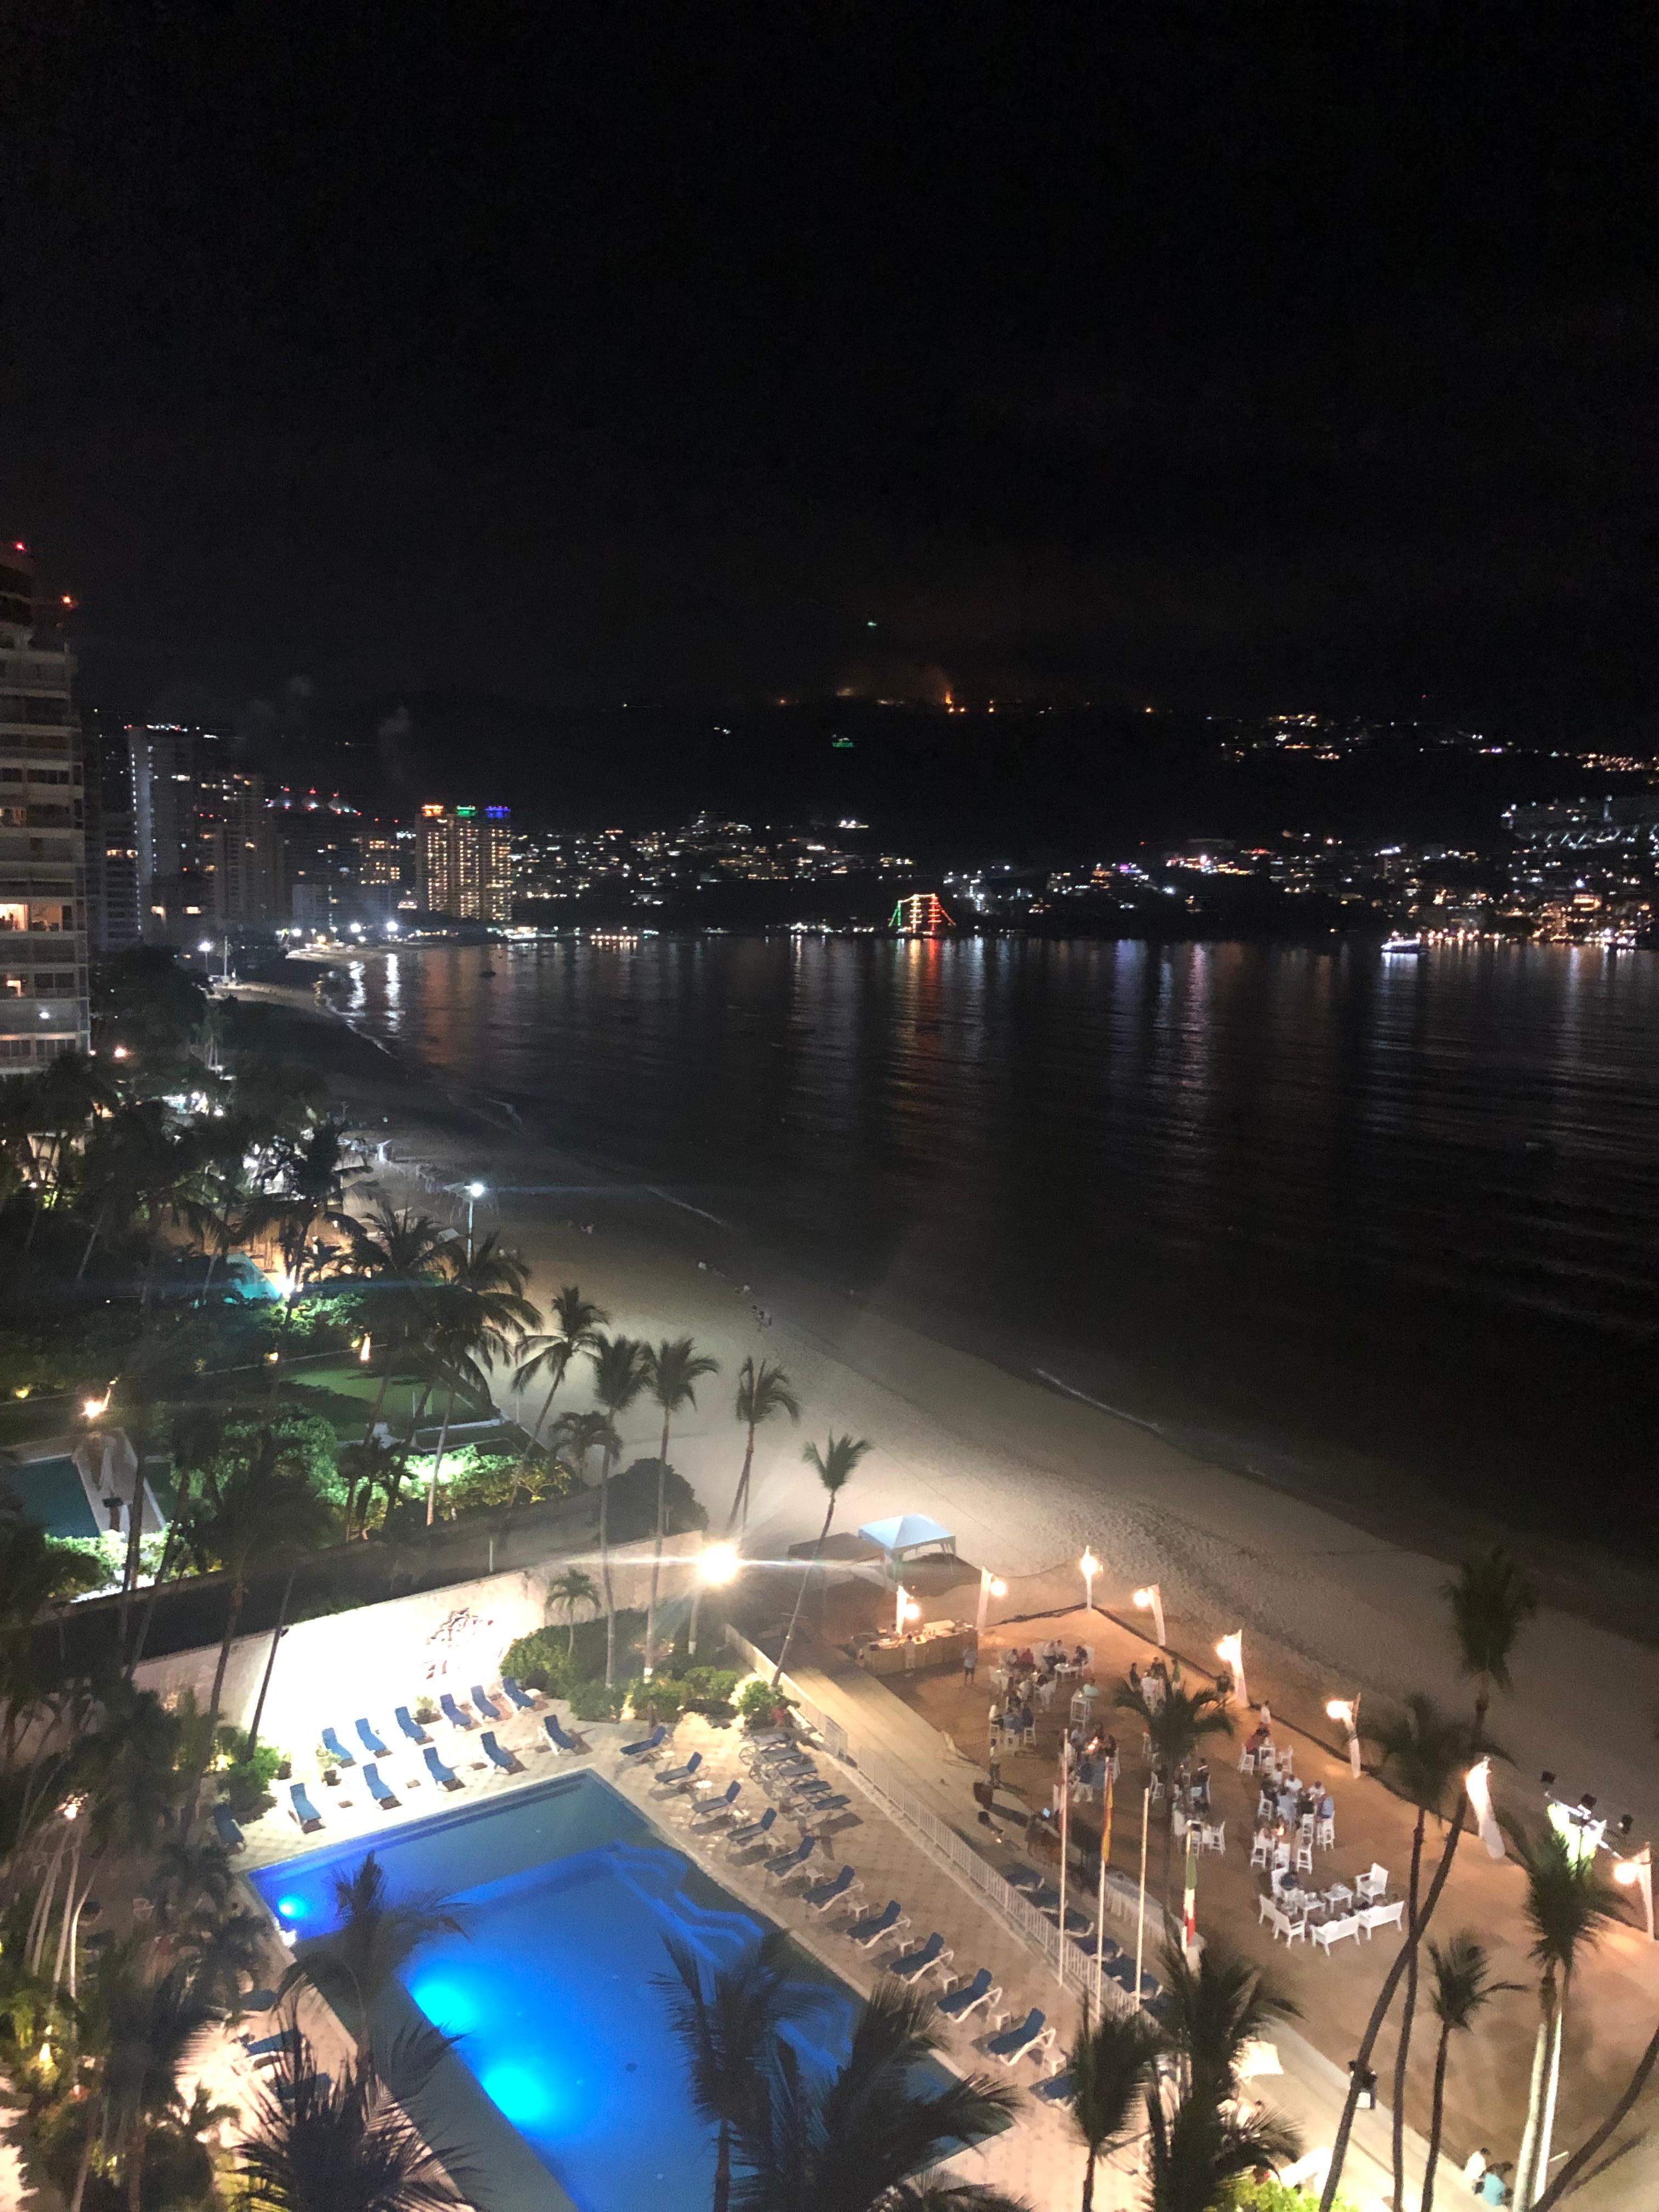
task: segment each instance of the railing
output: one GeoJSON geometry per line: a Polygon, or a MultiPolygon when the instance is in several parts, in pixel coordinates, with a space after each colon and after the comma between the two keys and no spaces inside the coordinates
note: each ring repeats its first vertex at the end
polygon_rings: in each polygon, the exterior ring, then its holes
{"type": "MultiPolygon", "coordinates": [[[[1103,1976],[1097,1990],[1095,1953],[1066,1938],[957,1831],[915,1798],[892,1763],[868,1752],[809,1698],[787,1674],[780,1680],[806,1724],[822,1738],[826,1752],[845,1761],[902,1824],[966,1881],[1061,1980],[1064,1986],[1104,2010],[1121,2016],[1136,2009],[1135,2000],[1115,1981],[1103,1976]]],[[[1139,1914],[1139,1897],[1109,1873],[1105,1887],[1107,1907],[1115,1917],[1133,1923],[1139,1914]]],[[[769,1670],[775,1664],[728,1623],[727,1641],[757,1673],[769,1670]]],[[[1080,1895],[1089,1885],[1080,1881],[1073,1895],[1080,1895]]],[[[1147,1926],[1148,1944],[1154,1939],[1154,1927],[1147,1926]]]]}

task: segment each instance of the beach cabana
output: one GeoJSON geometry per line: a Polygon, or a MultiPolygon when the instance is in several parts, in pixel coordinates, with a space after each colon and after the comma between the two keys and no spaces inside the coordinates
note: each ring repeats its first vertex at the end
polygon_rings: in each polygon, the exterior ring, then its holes
{"type": "Polygon", "coordinates": [[[862,1525],[858,1531],[859,1536],[879,1550],[887,1575],[896,1577],[902,1568],[915,1560],[927,1556],[956,1556],[955,1534],[926,1515],[908,1513],[862,1525]]]}

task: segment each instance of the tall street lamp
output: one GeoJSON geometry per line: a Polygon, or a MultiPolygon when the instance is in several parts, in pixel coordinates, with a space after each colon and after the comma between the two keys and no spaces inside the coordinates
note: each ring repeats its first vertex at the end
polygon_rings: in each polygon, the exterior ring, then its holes
{"type": "Polygon", "coordinates": [[[989,1602],[994,1598],[1000,1600],[1007,1595],[1007,1583],[987,1569],[982,1569],[975,1626],[976,1638],[982,1638],[986,1628],[989,1602]]]}
{"type": "Polygon", "coordinates": [[[1078,1565],[1085,1583],[1085,1609],[1093,1610],[1092,1588],[1094,1578],[1100,1570],[1100,1564],[1090,1549],[1086,1548],[1078,1565]]]}
{"type": "Polygon", "coordinates": [[[1150,1609],[1153,1616],[1154,1640],[1160,1648],[1165,1647],[1167,1643],[1161,1588],[1157,1583],[1136,1589],[1133,1595],[1133,1602],[1139,1609],[1150,1609]]]}
{"type": "Polygon", "coordinates": [[[696,1561],[696,1586],[689,1632],[689,1656],[695,1657],[697,1649],[699,1615],[705,1589],[727,1585],[736,1577],[741,1563],[736,1545],[722,1541],[703,1547],[696,1561]]]}
{"type": "Polygon", "coordinates": [[[473,1256],[474,1209],[477,1201],[486,1194],[486,1187],[482,1182],[472,1182],[465,1186],[468,1201],[467,1226],[467,1258],[470,1265],[473,1256]]]}

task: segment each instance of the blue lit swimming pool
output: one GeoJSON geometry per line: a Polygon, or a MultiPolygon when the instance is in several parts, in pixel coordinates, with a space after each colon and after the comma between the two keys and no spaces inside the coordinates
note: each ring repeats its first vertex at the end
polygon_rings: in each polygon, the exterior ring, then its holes
{"type": "MultiPolygon", "coordinates": [[[[331,1881],[374,1845],[394,1890],[441,1892],[465,1905],[469,1939],[444,1939],[420,1955],[377,2029],[394,2033],[410,2001],[439,2027],[464,2039],[416,2109],[428,2138],[476,2149],[484,2212],[576,2208],[578,2212],[670,2212],[708,2203],[714,2179],[714,2140],[690,2109],[681,2057],[652,1977],[668,1967],[662,1937],[674,1932],[713,1961],[732,1958],[754,1944],[765,1923],[704,1875],[595,1774],[564,1777],[483,1810],[442,1814],[416,1826],[308,1854],[250,1875],[271,1911],[302,1937],[326,1933],[332,1917],[331,1881]]],[[[790,2033],[810,2067],[830,2069],[846,2056],[856,2005],[851,1991],[803,1953],[799,1971],[814,2001],[790,2033]]]]}

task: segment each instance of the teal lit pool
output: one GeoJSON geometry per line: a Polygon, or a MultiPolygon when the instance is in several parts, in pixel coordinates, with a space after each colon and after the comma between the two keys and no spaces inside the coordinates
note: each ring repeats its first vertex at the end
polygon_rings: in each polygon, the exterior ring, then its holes
{"type": "MultiPolygon", "coordinates": [[[[419,1956],[378,2029],[393,2033],[411,2005],[461,2042],[416,2108],[428,2138],[472,2148],[489,2185],[478,2192],[483,2212],[574,2206],[576,2212],[631,2212],[708,2203],[714,2181],[714,2140],[690,2108],[681,2056],[652,1978],[667,1967],[662,1937],[672,1932],[715,1962],[738,1956],[755,1943],[766,1923],[705,1875],[597,1776],[582,1772],[469,1814],[458,1809],[373,1843],[394,1891],[439,1891],[465,1905],[469,1938],[443,1940],[419,1956]]],[[[327,1932],[334,1875],[355,1866],[368,1845],[361,1839],[255,1872],[250,1877],[272,1912],[302,1937],[327,1932]]],[[[846,2057],[856,2008],[853,1992],[803,1953],[798,1978],[812,1991],[807,2011],[789,2032],[809,2067],[829,2071],[846,2057]]]]}
{"type": "Polygon", "coordinates": [[[8,1466],[4,1478],[19,1501],[27,1519],[53,1538],[89,1540],[103,1533],[94,1516],[80,1474],[70,1456],[62,1455],[8,1466]]]}

